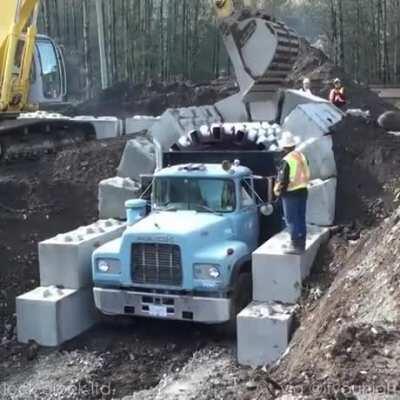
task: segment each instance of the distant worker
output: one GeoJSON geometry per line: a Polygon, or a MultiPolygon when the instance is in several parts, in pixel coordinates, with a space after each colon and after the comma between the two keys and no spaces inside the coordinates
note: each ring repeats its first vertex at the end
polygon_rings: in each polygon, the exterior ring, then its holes
{"type": "Polygon", "coordinates": [[[312,94],[311,85],[311,80],[307,77],[303,79],[303,81],[301,91],[307,94],[313,95],[312,94]]]}
{"type": "Polygon", "coordinates": [[[275,184],[274,192],[277,197],[281,196],[285,221],[289,231],[291,239],[291,243],[284,248],[285,253],[292,254],[300,254],[304,252],[306,247],[307,226],[306,223],[306,213],[308,194],[308,186],[310,179],[310,173],[308,161],[304,155],[300,152],[296,151],[296,147],[299,142],[298,138],[294,137],[289,131],[282,134],[282,139],[279,143],[284,153],[284,157],[279,168],[276,185],[275,184]]]}
{"type": "Polygon", "coordinates": [[[331,90],[329,98],[330,102],[336,106],[337,107],[341,109],[345,106],[347,102],[346,99],[345,89],[340,79],[336,78],[334,81],[334,88],[331,90]]]}

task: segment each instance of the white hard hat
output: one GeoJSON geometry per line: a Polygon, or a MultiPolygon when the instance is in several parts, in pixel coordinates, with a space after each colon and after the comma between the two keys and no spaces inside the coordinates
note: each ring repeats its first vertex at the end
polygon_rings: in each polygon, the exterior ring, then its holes
{"type": "Polygon", "coordinates": [[[311,82],[310,78],[306,77],[303,79],[303,83],[311,83],[311,82]]]}
{"type": "Polygon", "coordinates": [[[334,81],[334,83],[341,83],[341,79],[339,78],[335,78],[334,81]]]}
{"type": "Polygon", "coordinates": [[[278,143],[281,149],[295,147],[299,144],[300,140],[299,138],[294,136],[291,132],[287,131],[284,131],[282,134],[281,138],[278,143]]]}

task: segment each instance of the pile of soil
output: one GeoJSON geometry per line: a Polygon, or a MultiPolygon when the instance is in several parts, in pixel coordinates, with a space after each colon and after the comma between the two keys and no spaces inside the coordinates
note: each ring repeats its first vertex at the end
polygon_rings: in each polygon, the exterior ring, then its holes
{"type": "Polygon", "coordinates": [[[351,246],[344,257],[335,257],[328,267],[337,276],[329,290],[321,292],[322,300],[317,303],[309,295],[304,298],[300,314],[301,326],[294,336],[289,354],[272,373],[273,378],[279,381],[282,387],[290,388],[297,387],[295,393],[311,394],[316,398],[332,398],[333,390],[351,388],[356,395],[363,389],[377,390],[384,389],[383,394],[400,393],[400,349],[398,345],[400,337],[400,243],[398,239],[400,232],[400,208],[378,228],[364,234],[358,244],[351,246]]]}
{"type": "Polygon", "coordinates": [[[317,95],[327,99],[333,84],[334,78],[340,78],[345,86],[347,99],[347,109],[355,109],[370,110],[372,119],[377,119],[384,111],[395,109],[393,105],[388,104],[375,93],[368,89],[368,87],[360,83],[354,82],[344,70],[332,63],[322,51],[310,45],[308,41],[302,39],[300,49],[300,55],[291,73],[288,78],[288,83],[289,87],[294,87],[301,88],[304,77],[309,77],[312,82],[312,91],[317,95]]]}
{"type": "Polygon", "coordinates": [[[341,224],[352,224],[355,228],[368,227],[376,225],[390,214],[396,206],[399,194],[400,178],[399,174],[400,162],[400,138],[389,134],[381,128],[374,122],[363,119],[348,116],[334,128],[333,137],[335,154],[338,171],[338,186],[336,212],[336,223],[341,224]]]}
{"type": "Polygon", "coordinates": [[[46,156],[36,161],[25,161],[8,165],[0,164],[0,191],[2,195],[0,201],[0,258],[3,262],[0,271],[0,337],[5,325],[15,326],[15,322],[13,317],[15,296],[33,288],[38,285],[37,243],[61,232],[66,232],[88,224],[97,219],[97,184],[101,180],[115,175],[126,140],[126,138],[99,142],[88,142],[78,147],[71,147],[59,153],[46,156]]]}
{"type": "Polygon", "coordinates": [[[148,115],[159,116],[168,108],[208,105],[213,104],[219,100],[236,93],[238,89],[235,83],[231,79],[221,78],[210,82],[197,82],[187,81],[165,82],[159,82],[152,80],[144,84],[135,84],[131,82],[121,82],[101,92],[96,98],[79,105],[76,109],[76,113],[81,115],[85,114],[98,116],[105,115],[111,115],[123,118],[135,115],[148,115]]]}

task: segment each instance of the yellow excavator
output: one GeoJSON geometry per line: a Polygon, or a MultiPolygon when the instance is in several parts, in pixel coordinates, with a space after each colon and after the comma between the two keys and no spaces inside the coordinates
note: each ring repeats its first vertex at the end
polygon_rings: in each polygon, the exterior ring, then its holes
{"type": "Polygon", "coordinates": [[[40,0],[2,0],[2,10],[0,14],[0,112],[10,114],[37,109],[39,105],[57,103],[62,102],[66,94],[66,75],[62,53],[59,47],[48,37],[41,35],[37,35],[37,22],[40,0]]]}
{"type": "Polygon", "coordinates": [[[0,161],[10,161],[15,159],[36,157],[44,152],[49,152],[70,143],[77,143],[94,137],[95,133],[92,125],[85,122],[59,118],[55,113],[48,115],[44,118],[37,114],[37,118],[21,118],[21,113],[43,110],[54,110],[66,105],[65,100],[67,92],[67,80],[64,59],[61,49],[51,38],[37,33],[37,22],[41,0],[1,0],[0,25],[0,161]]]}

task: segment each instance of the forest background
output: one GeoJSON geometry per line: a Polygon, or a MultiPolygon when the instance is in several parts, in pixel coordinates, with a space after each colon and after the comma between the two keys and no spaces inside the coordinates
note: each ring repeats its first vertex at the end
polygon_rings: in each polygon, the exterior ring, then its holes
{"type": "MultiPolygon", "coordinates": [[[[215,20],[212,0],[99,0],[104,16],[105,57],[108,69],[108,85],[126,81],[138,83],[153,79],[165,81],[183,80],[204,81],[232,73],[215,20]]],[[[272,14],[281,19],[316,46],[321,48],[338,66],[343,67],[354,80],[366,84],[400,84],[400,0],[239,0],[268,9],[272,14]]],[[[39,22],[39,30],[55,39],[62,47],[66,58],[71,92],[75,98],[82,99],[95,96],[101,88],[96,0],[42,0],[39,22]]]]}

